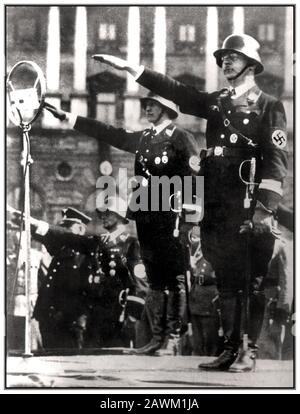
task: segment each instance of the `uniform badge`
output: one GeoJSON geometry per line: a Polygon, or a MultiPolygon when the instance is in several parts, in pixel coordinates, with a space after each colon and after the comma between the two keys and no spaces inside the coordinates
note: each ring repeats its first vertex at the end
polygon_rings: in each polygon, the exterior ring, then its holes
{"type": "Polygon", "coordinates": [[[285,148],[287,143],[287,137],[285,131],[278,129],[272,133],[272,141],[275,146],[282,149],[283,148],[285,148]]]}
{"type": "Polygon", "coordinates": [[[134,271],[134,275],[139,278],[143,278],[146,277],[146,273],[144,264],[137,264],[136,266],[135,264],[134,271]]]}
{"type": "Polygon", "coordinates": [[[171,137],[173,135],[173,131],[174,132],[176,127],[175,127],[171,129],[166,129],[165,132],[167,136],[171,137]]]}
{"type": "Polygon", "coordinates": [[[192,170],[198,172],[200,169],[200,158],[198,156],[194,155],[189,158],[189,165],[192,170]]]}
{"type": "Polygon", "coordinates": [[[235,143],[236,143],[238,139],[238,135],[235,133],[234,133],[230,135],[230,142],[234,144],[235,143]]]}
{"type": "Polygon", "coordinates": [[[113,260],[109,262],[109,267],[114,268],[116,267],[116,262],[113,260]]]}

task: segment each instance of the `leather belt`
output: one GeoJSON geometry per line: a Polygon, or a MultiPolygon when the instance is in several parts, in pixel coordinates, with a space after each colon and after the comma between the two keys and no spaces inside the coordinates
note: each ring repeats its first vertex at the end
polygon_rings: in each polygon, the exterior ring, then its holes
{"type": "Polygon", "coordinates": [[[202,149],[200,153],[200,158],[202,159],[213,156],[216,157],[234,157],[239,158],[243,157],[256,156],[258,151],[254,151],[253,148],[234,148],[222,146],[216,146],[206,149],[202,149]]]}
{"type": "Polygon", "coordinates": [[[198,275],[194,276],[194,283],[199,285],[204,286],[215,285],[216,283],[214,278],[210,276],[206,276],[203,274],[198,275]]]}

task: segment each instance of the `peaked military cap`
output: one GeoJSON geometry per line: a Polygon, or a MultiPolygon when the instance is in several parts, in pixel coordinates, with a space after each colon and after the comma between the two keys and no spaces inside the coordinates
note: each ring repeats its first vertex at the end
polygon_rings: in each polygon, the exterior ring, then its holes
{"type": "Polygon", "coordinates": [[[83,213],[76,209],[72,207],[68,207],[68,208],[62,210],[62,221],[59,223],[60,225],[66,223],[71,222],[76,223],[83,224],[87,225],[92,219],[83,213]]]}

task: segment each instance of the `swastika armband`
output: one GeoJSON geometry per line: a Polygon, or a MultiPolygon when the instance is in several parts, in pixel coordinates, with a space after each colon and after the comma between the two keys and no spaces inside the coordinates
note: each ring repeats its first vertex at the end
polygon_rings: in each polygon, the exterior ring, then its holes
{"type": "Polygon", "coordinates": [[[277,147],[281,149],[283,149],[286,147],[287,143],[287,139],[286,132],[280,129],[276,129],[272,134],[272,143],[277,147]]]}

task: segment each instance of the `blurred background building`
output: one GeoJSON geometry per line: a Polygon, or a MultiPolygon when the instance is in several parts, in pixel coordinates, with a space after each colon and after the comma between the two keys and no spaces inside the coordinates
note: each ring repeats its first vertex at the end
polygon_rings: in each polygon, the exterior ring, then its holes
{"type": "MultiPolygon", "coordinates": [[[[94,61],[91,56],[96,53],[106,53],[129,59],[168,74],[179,80],[203,90],[212,91],[224,86],[222,75],[212,54],[222,43],[225,37],[232,33],[244,32],[255,37],[261,44],[261,57],[266,69],[256,80],[264,91],[282,99],[287,113],[290,148],[289,173],[285,190],[285,204],[292,208],[293,198],[293,164],[293,7],[273,7],[254,6],[248,7],[233,7],[173,6],[162,7],[110,6],[66,7],[46,6],[6,6],[7,72],[20,60],[31,60],[40,65],[47,79],[47,101],[69,111],[131,129],[142,129],[146,124],[139,103],[139,96],[148,93],[126,74],[94,61]]],[[[119,167],[127,167],[131,175],[133,171],[133,156],[86,137],[64,127],[48,113],[43,113],[30,131],[33,162],[31,169],[31,193],[32,215],[55,223],[60,217],[61,209],[71,205],[90,215],[94,214],[97,178],[104,173],[117,176],[119,167]]],[[[22,168],[20,164],[22,141],[20,129],[8,122],[7,131],[7,202],[18,208],[20,196],[22,168]]],[[[178,123],[195,134],[200,146],[204,146],[205,121],[181,114],[178,123]]],[[[125,190],[119,181],[120,193],[125,190]]]]}

